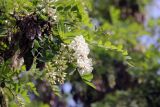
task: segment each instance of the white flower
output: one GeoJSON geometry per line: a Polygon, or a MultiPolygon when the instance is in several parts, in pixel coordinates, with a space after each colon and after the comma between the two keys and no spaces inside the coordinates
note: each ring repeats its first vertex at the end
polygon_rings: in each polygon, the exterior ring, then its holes
{"type": "Polygon", "coordinates": [[[74,55],[77,60],[77,64],[79,73],[82,75],[87,73],[91,73],[93,69],[92,64],[93,66],[92,61],[92,59],[88,58],[88,53],[89,55],[90,50],[87,43],[86,44],[85,40],[82,35],[75,37],[74,39],[69,46],[69,48],[74,50],[75,51],[74,55]]]}
{"type": "Polygon", "coordinates": [[[22,66],[24,62],[24,58],[23,57],[19,58],[20,53],[19,49],[18,52],[17,50],[15,54],[12,58],[12,62],[11,66],[14,68],[20,69],[22,66]]]}
{"type": "Polygon", "coordinates": [[[52,17],[53,20],[56,20],[57,19],[56,10],[57,9],[49,8],[48,10],[48,14],[51,18],[52,17]]]}

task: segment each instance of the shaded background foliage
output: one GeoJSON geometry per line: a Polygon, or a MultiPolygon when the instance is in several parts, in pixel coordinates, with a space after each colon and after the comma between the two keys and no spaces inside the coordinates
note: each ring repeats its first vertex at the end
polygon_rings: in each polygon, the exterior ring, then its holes
{"type": "MultiPolygon", "coordinates": [[[[142,0],[144,1],[132,0],[87,0],[89,1],[81,0],[67,0],[69,1],[60,0],[53,6],[57,11],[58,22],[50,22],[48,17],[49,15],[41,11],[37,5],[39,0],[31,0],[31,4],[28,0],[22,1],[28,5],[25,5],[18,0],[13,6],[6,6],[2,4],[11,2],[11,0],[7,1],[1,0],[1,15],[0,19],[1,35],[7,34],[8,30],[14,34],[8,34],[13,38],[11,42],[8,41],[8,37],[4,37],[0,38],[1,43],[0,52],[0,56],[6,60],[14,55],[18,46],[20,49],[20,56],[24,56],[24,62],[26,66],[26,70],[30,69],[34,71],[31,67],[35,56],[38,54],[37,67],[42,70],[45,64],[57,55],[55,51],[59,51],[62,43],[70,43],[70,38],[82,33],[89,44],[91,51],[90,55],[93,59],[94,63],[93,78],[91,82],[95,85],[95,89],[89,85],[85,84],[78,72],[74,72],[74,75],[66,75],[70,78],[66,80],[64,84],[57,84],[61,89],[58,93],[62,96],[56,96],[55,94],[57,90],[52,90],[48,83],[38,78],[32,80],[34,73],[28,79],[34,82],[36,89],[39,94],[35,94],[32,90],[25,92],[30,96],[31,102],[25,105],[29,107],[33,106],[42,107],[48,106],[57,107],[125,107],[159,107],[160,94],[159,63],[159,29],[157,32],[159,22],[158,19],[154,18],[146,9],[156,1],[142,0]],[[14,11],[19,13],[10,16],[10,12],[14,5],[19,5],[14,11]],[[33,13],[29,15],[25,15],[36,10],[37,13],[33,13]],[[11,22],[6,24],[4,20],[8,20],[11,22]],[[48,35],[53,35],[51,40],[48,35]],[[151,38],[156,38],[153,42],[151,38]],[[31,44],[35,44],[33,49],[31,44]],[[39,30],[43,28],[43,32],[39,30]],[[17,39],[16,35],[20,36],[17,39]],[[14,42],[18,40],[18,43],[14,42]],[[48,44],[50,44],[48,48],[48,44]]],[[[13,102],[10,102],[10,107],[14,106],[13,102]]],[[[3,87],[2,81],[0,86],[3,87]]],[[[36,73],[40,73],[37,69],[36,73]]]]}

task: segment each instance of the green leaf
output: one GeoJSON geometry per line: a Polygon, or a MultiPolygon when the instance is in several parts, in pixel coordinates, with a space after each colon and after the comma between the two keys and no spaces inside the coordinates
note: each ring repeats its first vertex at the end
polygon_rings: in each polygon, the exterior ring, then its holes
{"type": "Polygon", "coordinates": [[[105,44],[106,47],[110,47],[111,46],[111,42],[109,41],[108,40],[105,44]]]}
{"type": "Polygon", "coordinates": [[[48,18],[47,16],[40,14],[40,19],[45,20],[49,19],[48,18]]]}
{"type": "Polygon", "coordinates": [[[28,82],[27,85],[28,86],[31,88],[35,87],[34,86],[34,85],[32,82],[28,82]]]}
{"type": "Polygon", "coordinates": [[[117,48],[118,51],[122,51],[123,45],[118,45],[117,48]]]}
{"type": "Polygon", "coordinates": [[[21,68],[22,71],[25,71],[26,70],[26,66],[24,64],[21,68]]]}
{"type": "Polygon", "coordinates": [[[93,78],[93,74],[91,73],[87,74],[85,74],[81,76],[83,80],[87,81],[91,81],[93,78]]]}
{"type": "Polygon", "coordinates": [[[84,80],[85,83],[95,89],[96,89],[96,86],[91,82],[86,81],[84,80]]]}
{"type": "Polygon", "coordinates": [[[39,48],[40,46],[39,42],[36,40],[34,40],[34,46],[35,48],[39,48]]]}
{"type": "Polygon", "coordinates": [[[122,54],[126,56],[127,54],[128,56],[128,54],[127,50],[122,53],[122,54]]]}
{"type": "Polygon", "coordinates": [[[103,44],[101,39],[100,41],[99,39],[98,44],[98,45],[102,45],[103,44]]]}

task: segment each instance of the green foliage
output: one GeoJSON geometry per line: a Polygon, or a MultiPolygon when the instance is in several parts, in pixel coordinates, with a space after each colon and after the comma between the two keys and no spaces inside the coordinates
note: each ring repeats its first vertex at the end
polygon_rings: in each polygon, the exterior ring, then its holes
{"type": "MultiPolygon", "coordinates": [[[[91,48],[94,48],[94,45],[107,50],[116,50],[115,53],[121,53],[125,56],[128,55],[126,50],[125,52],[122,45],[113,45],[109,39],[108,40],[109,36],[103,33],[105,30],[93,30],[93,26],[91,23],[87,8],[89,6],[91,10],[91,5],[89,1],[77,0],[66,0],[68,1],[61,0],[57,1],[35,0],[0,0],[0,8],[1,12],[0,19],[0,53],[2,61],[0,61],[0,84],[5,83],[3,89],[7,96],[11,102],[10,105],[14,106],[16,105],[12,103],[14,98],[17,102],[18,106],[22,107],[26,105],[30,105],[30,101],[29,97],[28,92],[32,92],[39,97],[39,94],[33,81],[44,80],[48,82],[50,86],[57,95],[60,95],[59,85],[70,79],[70,77],[74,75],[74,72],[77,72],[75,61],[73,54],[73,50],[69,50],[68,46],[73,38],[79,35],[83,35],[88,43],[89,43],[91,48]],[[7,57],[7,51],[9,54],[7,57]],[[41,64],[40,66],[37,64],[41,64]]],[[[83,81],[90,86],[96,89],[95,85],[91,81],[93,78],[93,74],[87,74],[85,75],[80,75],[83,81]]],[[[44,106],[40,104],[37,107],[44,106]]]]}
{"type": "MultiPolygon", "coordinates": [[[[80,87],[78,93],[82,95],[89,90],[89,94],[83,96],[85,101],[91,93],[92,94],[96,95],[96,93],[106,94],[106,90],[109,89],[112,93],[107,94],[102,101],[91,104],[94,107],[141,107],[145,107],[148,105],[147,101],[151,101],[155,107],[158,102],[159,98],[151,95],[152,89],[157,92],[159,88],[159,78],[157,74],[159,64],[158,61],[159,57],[157,48],[152,46],[147,48],[140,43],[137,39],[140,36],[152,33],[145,30],[143,26],[135,21],[135,16],[128,16],[126,19],[120,18],[123,13],[120,7],[115,2],[117,1],[102,0],[97,2],[97,0],[21,0],[0,0],[0,77],[0,82],[2,90],[11,107],[21,106],[32,107],[47,107],[49,106],[37,101],[30,101],[29,92],[33,93],[36,97],[40,97],[40,93],[37,88],[38,87],[36,83],[40,81],[46,82],[47,86],[45,88],[51,89],[61,99],[62,93],[59,87],[67,81],[72,82],[75,87],[80,87]],[[69,44],[79,35],[83,35],[90,49],[90,53],[89,57],[91,57],[93,62],[93,73],[87,73],[83,75],[79,74],[74,50],[69,48],[69,44]],[[91,22],[93,18],[98,19],[99,25],[95,25],[91,22]],[[123,89],[124,86],[131,81],[132,84],[123,89]],[[119,75],[120,74],[128,73],[124,76],[119,75]],[[119,81],[119,77],[123,82],[119,81]],[[137,85],[138,83],[138,87],[134,88],[137,85]],[[122,80],[127,78],[128,80],[122,80]],[[107,79],[104,82],[103,79],[107,79]],[[81,79],[83,83],[80,83],[81,79]]],[[[154,27],[154,21],[152,19],[147,26],[154,27]]],[[[139,5],[143,6],[148,1],[138,1],[139,5]]],[[[129,3],[133,3],[132,1],[128,1],[129,3]]],[[[89,101],[95,98],[91,98],[89,101]]],[[[76,92],[71,93],[75,94],[76,92]]]]}

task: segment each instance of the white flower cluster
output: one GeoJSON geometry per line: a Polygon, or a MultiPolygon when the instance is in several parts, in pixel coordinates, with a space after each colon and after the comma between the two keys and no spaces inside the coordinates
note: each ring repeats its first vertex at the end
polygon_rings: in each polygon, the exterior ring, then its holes
{"type": "Polygon", "coordinates": [[[75,51],[74,55],[77,60],[77,64],[79,73],[82,75],[87,73],[91,73],[93,69],[92,64],[93,66],[92,61],[92,59],[88,58],[88,53],[89,55],[90,50],[87,43],[86,44],[85,40],[82,35],[75,37],[74,39],[69,46],[69,48],[74,50],[75,51]]]}
{"type": "Polygon", "coordinates": [[[45,76],[47,80],[51,86],[56,84],[55,79],[56,81],[56,73],[52,72],[48,72],[48,74],[47,72],[45,76]]]}

